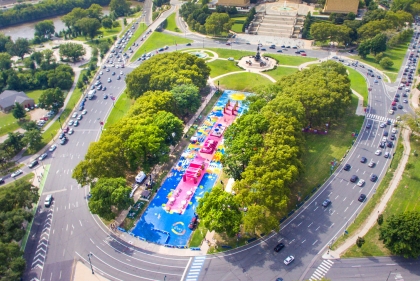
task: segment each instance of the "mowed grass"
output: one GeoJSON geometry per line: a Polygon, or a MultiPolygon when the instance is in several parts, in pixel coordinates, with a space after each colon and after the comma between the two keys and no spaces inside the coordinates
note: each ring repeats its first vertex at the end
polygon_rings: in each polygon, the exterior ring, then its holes
{"type": "Polygon", "coordinates": [[[351,147],[354,137],[352,137],[352,131],[360,129],[363,123],[364,117],[355,115],[355,111],[357,107],[358,101],[357,97],[353,95],[352,96],[351,104],[345,114],[340,120],[332,121],[328,134],[324,135],[308,134],[304,134],[306,142],[305,151],[303,154],[302,161],[304,165],[304,173],[301,179],[296,185],[298,191],[305,196],[310,194],[313,188],[319,184],[323,184],[330,175],[330,166],[329,164],[334,158],[339,161],[351,147]]]}
{"type": "Polygon", "coordinates": [[[121,33],[122,26],[121,28],[121,24],[120,26],[114,28],[108,29],[107,29],[103,27],[102,26],[99,30],[99,32],[101,32],[104,37],[109,36],[115,35],[119,33],[120,31],[121,33]]]}
{"type": "Polygon", "coordinates": [[[239,18],[234,18],[234,23],[232,27],[231,26],[231,30],[237,33],[242,33],[242,28],[244,23],[246,19],[246,17],[237,17],[239,18]]]}
{"type": "Polygon", "coordinates": [[[380,66],[380,64],[376,62],[374,56],[372,55],[368,55],[365,60],[358,56],[351,56],[351,58],[358,60],[362,62],[378,69],[385,72],[386,76],[387,74],[394,83],[396,79],[398,72],[402,65],[402,63],[408,47],[406,42],[401,44],[395,47],[384,52],[385,56],[390,58],[394,63],[393,67],[389,69],[385,69],[380,66]]]}
{"type": "Polygon", "coordinates": [[[235,59],[235,60],[239,60],[241,58],[245,56],[250,56],[255,55],[255,52],[247,51],[240,51],[232,49],[213,48],[207,48],[217,53],[218,54],[220,58],[227,58],[231,57],[235,59]]]}
{"type": "Polygon", "coordinates": [[[272,77],[277,81],[279,81],[281,78],[282,77],[292,74],[298,71],[298,68],[285,67],[281,67],[281,66],[275,69],[265,72],[264,73],[272,77]]]}
{"type": "MultiPolygon", "coordinates": [[[[418,188],[420,185],[420,163],[418,154],[412,152],[420,150],[420,137],[413,135],[410,137],[411,152],[401,180],[397,188],[394,192],[387,205],[383,214],[385,222],[390,215],[410,211],[420,211],[420,204],[418,198],[420,198],[420,189],[418,188]]],[[[388,256],[392,254],[383,244],[379,239],[379,231],[380,227],[377,224],[373,227],[372,227],[364,237],[366,242],[360,249],[355,245],[347,250],[344,256],[347,257],[382,256],[388,256]]],[[[401,157],[396,158],[394,157],[392,164],[396,167],[401,157]]],[[[387,177],[392,176],[392,173],[387,173],[387,177]]],[[[401,156],[402,145],[399,145],[401,156]]],[[[385,184],[389,185],[389,180],[385,184]]]]}
{"type": "Polygon", "coordinates": [[[171,35],[159,32],[153,32],[147,39],[145,43],[140,47],[131,59],[131,61],[134,61],[142,55],[146,53],[150,52],[165,46],[175,46],[175,44],[183,44],[192,43],[193,41],[189,39],[186,39],[182,37],[171,35]]]}
{"type": "Polygon", "coordinates": [[[8,132],[12,132],[18,129],[20,126],[17,120],[17,119],[14,118],[12,112],[10,111],[11,112],[7,113],[0,112],[0,136],[6,135],[8,132]]]}
{"type": "Polygon", "coordinates": [[[127,113],[129,109],[134,103],[134,101],[130,99],[127,95],[125,91],[124,91],[115,103],[115,106],[113,107],[111,112],[107,119],[104,127],[105,129],[110,126],[114,124],[119,120],[127,113]]]}
{"type": "Polygon", "coordinates": [[[33,90],[25,92],[27,96],[33,99],[34,99],[34,103],[37,104],[39,103],[39,99],[42,94],[45,91],[43,90],[33,90]]]}
{"type": "Polygon", "coordinates": [[[237,66],[235,61],[220,60],[216,60],[208,63],[206,64],[211,68],[210,77],[214,78],[224,74],[227,73],[237,71],[242,71],[242,69],[237,66]]]}
{"type": "MultiPolygon", "coordinates": [[[[218,80],[221,88],[226,89],[251,92],[255,89],[263,87],[267,85],[274,84],[269,80],[262,75],[251,73],[245,72],[243,73],[239,73],[226,76],[218,80]]],[[[215,83],[216,85],[216,80],[215,83]]]]}
{"type": "Polygon", "coordinates": [[[348,72],[349,74],[349,78],[351,82],[351,88],[363,96],[364,100],[363,104],[365,107],[368,103],[368,92],[367,85],[365,77],[355,70],[349,67],[347,67],[348,72]]]}
{"type": "Polygon", "coordinates": [[[176,32],[180,32],[179,28],[177,26],[175,18],[176,14],[177,13],[172,13],[171,15],[167,17],[167,21],[165,29],[169,30],[170,31],[176,32]]]}
{"type": "Polygon", "coordinates": [[[135,31],[133,35],[130,39],[126,45],[125,49],[124,47],[124,51],[125,53],[128,49],[130,47],[134,44],[133,43],[137,41],[143,32],[147,31],[147,26],[144,22],[137,24],[139,25],[135,31]]]}
{"type": "Polygon", "coordinates": [[[269,53],[271,54],[262,54],[265,56],[273,58],[277,60],[279,65],[283,65],[298,66],[302,64],[308,62],[315,61],[318,59],[309,57],[295,56],[285,55],[273,54],[269,53]]]}

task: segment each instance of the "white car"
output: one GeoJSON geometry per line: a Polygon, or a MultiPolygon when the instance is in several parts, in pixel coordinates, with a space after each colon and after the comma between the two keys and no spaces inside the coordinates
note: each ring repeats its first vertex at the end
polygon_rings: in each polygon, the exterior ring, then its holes
{"type": "Polygon", "coordinates": [[[82,113],[84,115],[88,114],[87,113],[87,110],[83,110],[82,113]]]}
{"type": "Polygon", "coordinates": [[[392,131],[393,134],[397,133],[397,129],[395,128],[393,128],[392,131]]]}
{"type": "Polygon", "coordinates": [[[387,125],[385,123],[381,123],[380,126],[380,128],[383,128],[387,125]]]}
{"type": "Polygon", "coordinates": [[[290,263],[294,261],[294,257],[293,256],[289,256],[284,260],[284,264],[287,265],[291,264],[290,263]]]}
{"type": "Polygon", "coordinates": [[[107,68],[106,72],[109,72],[110,70],[111,69],[107,68]]]}
{"type": "Polygon", "coordinates": [[[358,186],[362,187],[365,183],[366,182],[362,179],[361,178],[357,184],[358,186]]]}
{"type": "Polygon", "coordinates": [[[373,161],[369,161],[371,162],[367,165],[372,168],[376,165],[375,164],[373,161]]]}
{"type": "Polygon", "coordinates": [[[57,146],[55,144],[53,145],[49,148],[49,151],[52,152],[56,150],[57,146]]]}
{"type": "Polygon", "coordinates": [[[74,122],[73,120],[70,120],[68,123],[69,126],[72,126],[74,122]]]}
{"type": "Polygon", "coordinates": [[[75,111],[72,116],[72,118],[76,118],[77,117],[77,113],[75,111]]]}
{"type": "Polygon", "coordinates": [[[48,154],[47,153],[43,153],[43,154],[39,156],[38,160],[42,161],[43,160],[46,158],[47,158],[48,154]]]}
{"type": "Polygon", "coordinates": [[[386,142],[387,141],[387,137],[384,136],[382,139],[382,142],[386,142]]]}
{"type": "Polygon", "coordinates": [[[11,174],[11,177],[14,178],[19,175],[23,173],[23,171],[19,169],[20,170],[18,170],[11,174]]]}
{"type": "Polygon", "coordinates": [[[70,135],[72,135],[74,132],[73,128],[71,128],[68,133],[70,135]]]}
{"type": "Polygon", "coordinates": [[[106,81],[111,82],[111,78],[107,78],[109,79],[106,81]]]}
{"type": "Polygon", "coordinates": [[[376,150],[375,155],[377,155],[377,156],[381,155],[382,151],[380,150],[376,150]]]}

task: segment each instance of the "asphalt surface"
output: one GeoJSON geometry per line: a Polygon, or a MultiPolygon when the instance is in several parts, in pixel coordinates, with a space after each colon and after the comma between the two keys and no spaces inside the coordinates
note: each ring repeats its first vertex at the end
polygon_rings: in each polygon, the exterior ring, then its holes
{"type": "MultiPolygon", "coordinates": [[[[44,200],[47,194],[52,194],[54,198],[53,206],[47,209],[41,205],[38,209],[25,252],[28,268],[23,280],[71,280],[72,265],[76,258],[88,263],[88,254],[92,253],[91,262],[96,273],[100,273],[110,280],[274,280],[278,277],[282,277],[286,280],[298,280],[303,278],[326,246],[343,233],[346,227],[357,215],[365,203],[357,200],[361,193],[366,194],[369,201],[392,160],[382,157],[385,151],[394,153],[394,147],[382,149],[382,155],[378,156],[374,155],[384,131],[390,131],[391,127],[379,128],[379,124],[389,119],[393,121],[397,114],[389,115],[388,112],[395,89],[385,86],[381,78],[376,85],[374,78],[368,77],[372,90],[369,100],[368,116],[362,129],[344,162],[351,165],[350,171],[344,171],[341,165],[322,187],[320,191],[283,224],[280,232],[267,235],[264,239],[252,243],[242,248],[215,255],[196,258],[185,256],[179,257],[158,255],[134,247],[127,242],[121,241],[110,232],[97,217],[90,214],[87,205],[88,188],[79,188],[77,182],[71,178],[73,168],[84,158],[89,144],[99,138],[101,131],[100,122],[106,119],[113,105],[113,100],[103,98],[104,93],[117,98],[125,88],[124,76],[133,70],[133,65],[121,69],[112,68],[110,72],[103,71],[100,81],[107,87],[107,91],[99,91],[95,99],[86,101],[85,108],[88,112],[81,121],[66,145],[60,146],[43,162],[51,165],[40,203],[44,200]],[[353,174],[367,181],[363,187],[359,187],[349,181],[353,174]],[[289,266],[284,265],[283,260],[291,254],[296,258],[289,266]],[[277,254],[273,249],[280,241],[287,246],[277,254]],[[114,70],[117,76],[121,70],[125,73],[120,81],[111,75],[114,70]],[[328,197],[333,203],[325,209],[321,204],[328,197]],[[380,178],[375,183],[368,180],[372,173],[380,178]],[[377,164],[370,169],[367,165],[372,158],[377,164]],[[361,156],[368,158],[368,163],[360,163],[361,156]],[[372,129],[364,129],[367,121],[372,125],[372,129]],[[113,82],[106,82],[109,77],[113,82]]],[[[230,48],[245,50],[256,50],[256,45],[234,44],[230,48]]],[[[328,56],[328,52],[318,51],[308,51],[307,55],[319,58],[328,56]]],[[[205,47],[230,47],[220,43],[216,43],[204,40],[205,47]]],[[[174,7],[149,27],[153,30],[166,16],[173,12],[174,7]]],[[[202,38],[198,38],[192,47],[202,47],[202,38]]],[[[367,68],[355,68],[365,75],[367,68]]]]}

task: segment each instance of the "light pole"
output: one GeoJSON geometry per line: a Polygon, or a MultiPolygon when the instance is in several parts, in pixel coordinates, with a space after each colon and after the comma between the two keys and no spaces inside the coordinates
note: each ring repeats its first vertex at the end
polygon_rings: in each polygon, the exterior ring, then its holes
{"type": "Polygon", "coordinates": [[[203,39],[203,50],[204,48],[204,37],[203,39]]]}
{"type": "Polygon", "coordinates": [[[91,261],[91,256],[93,256],[93,254],[91,253],[89,253],[88,256],[89,261],[92,273],[93,275],[94,273],[91,261]]]}
{"type": "Polygon", "coordinates": [[[220,91],[219,84],[219,79],[218,82],[218,93],[220,91]]]}

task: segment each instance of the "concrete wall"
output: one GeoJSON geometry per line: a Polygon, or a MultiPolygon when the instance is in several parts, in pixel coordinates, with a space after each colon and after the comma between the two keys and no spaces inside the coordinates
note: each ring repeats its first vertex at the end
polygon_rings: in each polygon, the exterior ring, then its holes
{"type": "Polygon", "coordinates": [[[352,12],[356,14],[357,14],[358,7],[359,3],[359,0],[326,0],[326,2],[324,8],[324,12],[327,13],[347,13],[352,12]]]}
{"type": "Polygon", "coordinates": [[[218,5],[227,6],[231,6],[240,7],[249,6],[250,4],[250,0],[219,0],[217,4],[218,5]]]}

